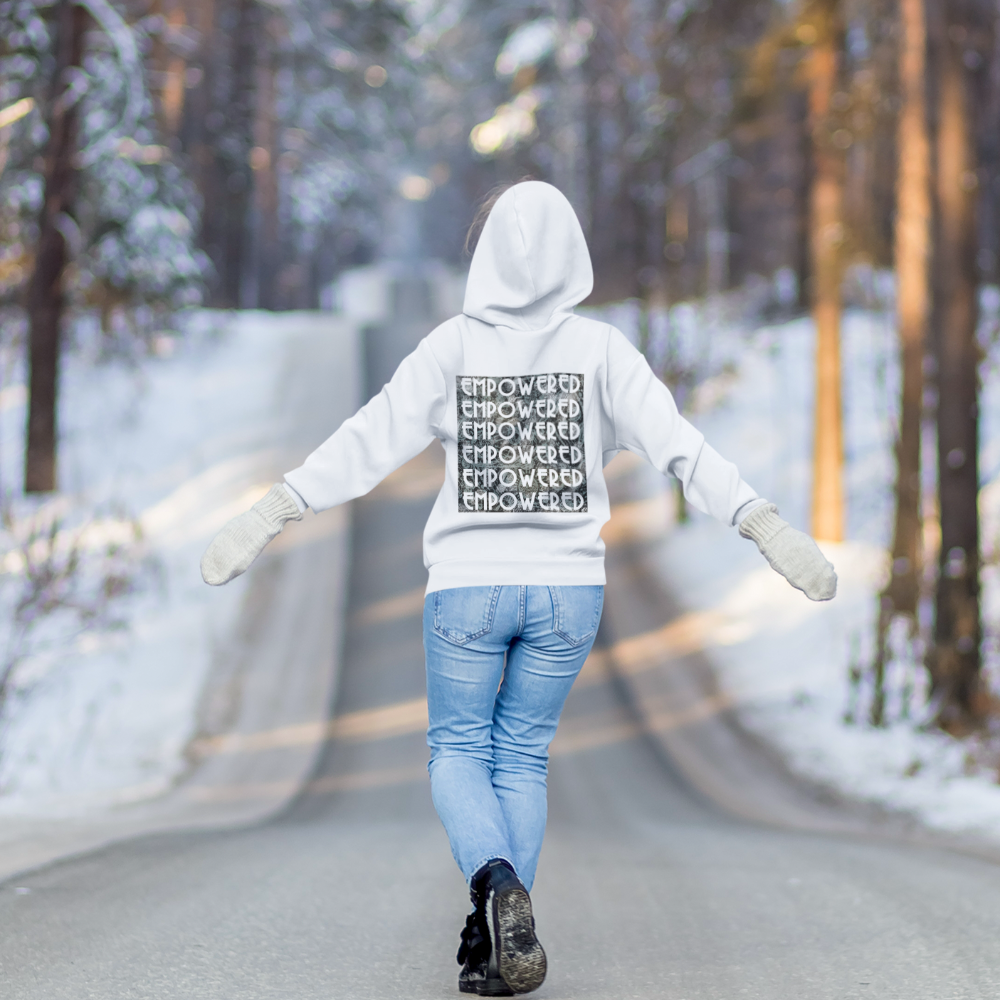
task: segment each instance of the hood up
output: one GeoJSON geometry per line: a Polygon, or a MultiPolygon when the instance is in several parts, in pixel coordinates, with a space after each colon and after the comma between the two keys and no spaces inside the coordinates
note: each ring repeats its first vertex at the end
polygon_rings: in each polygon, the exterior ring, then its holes
{"type": "Polygon", "coordinates": [[[484,226],[471,263],[462,313],[488,324],[520,331],[545,332],[558,326],[593,289],[593,273],[589,253],[580,224],[569,201],[554,186],[541,182],[521,182],[510,188],[498,199],[484,226]]]}

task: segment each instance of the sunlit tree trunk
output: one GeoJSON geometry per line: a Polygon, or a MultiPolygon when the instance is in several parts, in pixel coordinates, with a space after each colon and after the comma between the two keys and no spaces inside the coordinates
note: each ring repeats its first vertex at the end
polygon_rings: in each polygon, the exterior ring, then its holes
{"type": "Polygon", "coordinates": [[[54,43],[55,63],[47,113],[49,135],[44,157],[44,193],[34,267],[28,289],[29,361],[29,395],[24,489],[28,492],[50,492],[57,487],[57,409],[61,330],[65,301],[63,277],[68,257],[66,233],[76,229],[72,217],[77,172],[75,161],[77,149],[78,107],[69,88],[71,69],[81,65],[87,14],[71,0],[60,0],[54,18],[54,43]]]}
{"type": "Polygon", "coordinates": [[[939,703],[939,722],[947,728],[960,731],[981,715],[979,693],[981,628],[979,598],[978,449],[978,381],[976,248],[977,160],[972,93],[965,62],[965,4],[958,0],[935,0],[934,45],[937,66],[936,205],[936,242],[934,254],[936,347],[938,375],[938,463],[941,536],[939,577],[936,599],[935,643],[930,658],[932,693],[939,703]]]}
{"type": "Polygon", "coordinates": [[[920,465],[924,351],[930,305],[928,261],[930,234],[930,151],[927,121],[927,41],[925,0],[900,0],[899,77],[901,103],[897,131],[897,210],[894,236],[897,289],[896,304],[902,381],[899,433],[896,445],[897,470],[895,518],[890,581],[881,596],[875,668],[876,692],[872,708],[872,722],[878,726],[884,722],[883,680],[888,626],[894,615],[904,615],[916,621],[921,565],[920,465]]]}
{"type": "MultiPolygon", "coordinates": [[[[186,64],[184,57],[176,51],[166,47],[160,96],[161,113],[163,125],[170,136],[176,135],[180,127],[184,107],[186,64]]],[[[172,33],[180,32],[185,27],[186,17],[179,0],[174,0],[174,4],[167,14],[165,34],[168,40],[172,33]]]]}
{"type": "Polygon", "coordinates": [[[842,262],[844,237],[843,208],[844,154],[836,144],[832,102],[839,83],[843,30],[840,0],[823,0],[812,6],[815,36],[808,59],[810,125],[812,140],[813,175],[810,196],[810,245],[813,315],[817,333],[812,515],[812,532],[820,540],[841,541],[844,533],[843,454],[841,400],[841,368],[840,347],[842,262]]]}

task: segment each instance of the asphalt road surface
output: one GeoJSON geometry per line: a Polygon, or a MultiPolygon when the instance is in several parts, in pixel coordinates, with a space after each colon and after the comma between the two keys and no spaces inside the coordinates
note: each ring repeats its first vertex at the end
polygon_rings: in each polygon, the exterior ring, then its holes
{"type": "MultiPolygon", "coordinates": [[[[168,835],[137,840],[58,864],[0,887],[0,994],[5,1000],[73,998],[436,998],[457,996],[455,952],[467,907],[466,891],[432,807],[426,773],[424,686],[420,626],[422,595],[421,531],[441,476],[441,451],[435,446],[356,504],[351,599],[333,733],[312,782],[285,815],[260,827],[221,833],[168,835]]],[[[533,897],[540,938],[549,954],[549,977],[536,996],[550,998],[664,997],[673,1000],[801,1000],[860,997],[941,1000],[1000,996],[1000,867],[960,854],[857,837],[785,832],[735,820],[694,793],[641,728],[597,656],[571,694],[551,760],[549,829],[533,897]]],[[[401,345],[373,340],[369,360],[374,389],[401,345]]],[[[629,599],[632,627],[653,628],[659,621],[642,622],[613,564],[607,606],[629,599]]]]}

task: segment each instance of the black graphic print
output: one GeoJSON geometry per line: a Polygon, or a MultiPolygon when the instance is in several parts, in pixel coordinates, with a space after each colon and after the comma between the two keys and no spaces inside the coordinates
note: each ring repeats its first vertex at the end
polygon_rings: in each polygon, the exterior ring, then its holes
{"type": "Polygon", "coordinates": [[[587,488],[583,425],[584,378],[582,374],[552,373],[526,376],[457,376],[458,454],[458,512],[503,513],[578,513],[587,511],[587,488]]]}

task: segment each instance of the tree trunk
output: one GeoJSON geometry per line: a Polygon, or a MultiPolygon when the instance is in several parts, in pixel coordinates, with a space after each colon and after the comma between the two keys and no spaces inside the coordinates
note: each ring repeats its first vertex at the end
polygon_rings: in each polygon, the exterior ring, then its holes
{"type": "Polygon", "coordinates": [[[165,24],[159,37],[162,57],[162,64],[157,67],[161,71],[159,103],[161,125],[169,137],[177,136],[183,115],[185,92],[186,61],[183,56],[170,48],[167,39],[172,33],[181,31],[185,26],[186,20],[185,12],[179,0],[175,0],[165,19],[165,24]]]}
{"type": "Polygon", "coordinates": [[[928,263],[931,213],[929,180],[930,152],[927,125],[926,88],[926,24],[923,0],[901,0],[900,77],[902,104],[898,126],[897,216],[895,230],[895,257],[897,277],[897,303],[902,379],[901,410],[897,456],[898,461],[892,581],[887,590],[896,611],[916,616],[920,562],[920,448],[923,389],[923,358],[930,304],[928,263]]]}
{"type": "Polygon", "coordinates": [[[202,203],[199,237],[199,244],[213,262],[217,278],[210,286],[209,303],[213,305],[227,305],[219,289],[223,272],[220,262],[224,212],[226,197],[225,177],[215,145],[218,139],[213,112],[222,117],[216,110],[221,83],[223,56],[226,50],[226,36],[217,25],[218,5],[215,0],[202,0],[190,7],[192,23],[199,36],[199,46],[194,60],[201,77],[186,96],[181,133],[183,148],[190,156],[193,178],[198,188],[202,203]]]}
{"type": "MultiPolygon", "coordinates": [[[[561,67],[556,85],[557,98],[555,104],[558,125],[554,134],[553,181],[567,197],[575,210],[585,234],[590,234],[591,226],[587,179],[587,163],[584,143],[587,87],[580,64],[561,67]]],[[[553,0],[551,8],[558,24],[560,35],[565,38],[569,31],[574,5],[570,0],[553,0]]]]}
{"type": "Polygon", "coordinates": [[[276,112],[276,56],[273,24],[266,24],[260,33],[257,52],[256,109],[254,128],[255,146],[251,154],[254,188],[254,215],[253,238],[255,251],[253,264],[256,274],[256,307],[271,310],[277,308],[278,270],[278,187],[277,170],[278,144],[276,112]]]}
{"type": "Polygon", "coordinates": [[[705,295],[710,299],[719,297],[728,287],[729,240],[724,199],[726,191],[725,179],[718,170],[712,170],[697,181],[696,188],[705,224],[705,295]]]}
{"type": "Polygon", "coordinates": [[[185,25],[185,13],[178,0],[153,0],[149,13],[161,20],[159,30],[153,34],[149,68],[147,76],[151,90],[156,96],[154,107],[161,132],[166,138],[176,136],[179,130],[183,112],[184,96],[185,60],[171,48],[171,36],[185,25]]]}
{"type": "Polygon", "coordinates": [[[201,0],[191,11],[200,36],[199,61],[204,76],[187,101],[189,113],[185,115],[184,132],[196,169],[197,182],[203,201],[200,242],[212,262],[215,272],[208,304],[220,308],[234,308],[247,303],[248,265],[253,262],[250,252],[250,205],[253,181],[250,162],[254,117],[257,40],[263,8],[252,0],[201,0]]]}
{"type": "Polygon", "coordinates": [[[250,218],[253,181],[250,155],[256,96],[257,48],[264,14],[261,6],[251,0],[231,0],[235,20],[232,47],[231,88],[227,107],[222,108],[233,149],[245,149],[241,161],[226,163],[229,173],[226,179],[220,254],[215,266],[219,267],[224,301],[231,306],[255,306],[254,277],[249,266],[252,262],[250,218]]]}
{"type": "Polygon", "coordinates": [[[920,451],[923,390],[923,358],[930,304],[928,261],[930,232],[930,152],[926,107],[927,37],[924,0],[900,0],[899,72],[901,105],[897,130],[897,156],[895,246],[897,316],[902,380],[899,433],[896,445],[897,470],[895,518],[890,581],[881,595],[875,668],[876,693],[872,710],[872,724],[883,724],[883,683],[887,629],[894,615],[906,615],[915,625],[921,573],[920,451]]]}
{"type": "Polygon", "coordinates": [[[936,202],[935,291],[935,339],[938,373],[938,466],[941,533],[940,562],[936,604],[935,644],[930,659],[932,694],[939,706],[939,723],[947,729],[961,731],[979,718],[980,640],[978,486],[978,381],[976,249],[977,160],[971,88],[964,62],[964,3],[941,0],[933,25],[937,70],[936,202]]]}
{"type": "Polygon", "coordinates": [[[76,226],[71,217],[76,187],[77,105],[71,101],[69,71],[81,65],[87,13],[71,0],[60,0],[55,17],[54,49],[56,58],[48,110],[49,136],[44,159],[44,198],[39,220],[39,233],[34,266],[28,289],[29,355],[29,395],[25,471],[25,492],[44,492],[56,490],[57,413],[61,323],[65,301],[62,279],[68,256],[64,232],[76,226]]]}
{"type": "Polygon", "coordinates": [[[844,532],[843,461],[840,340],[842,272],[844,155],[835,145],[831,103],[839,81],[839,65],[843,36],[841,0],[825,0],[813,6],[820,23],[808,64],[813,173],[810,197],[810,248],[812,279],[812,309],[817,335],[813,479],[812,530],[816,539],[841,542],[844,532]]]}

